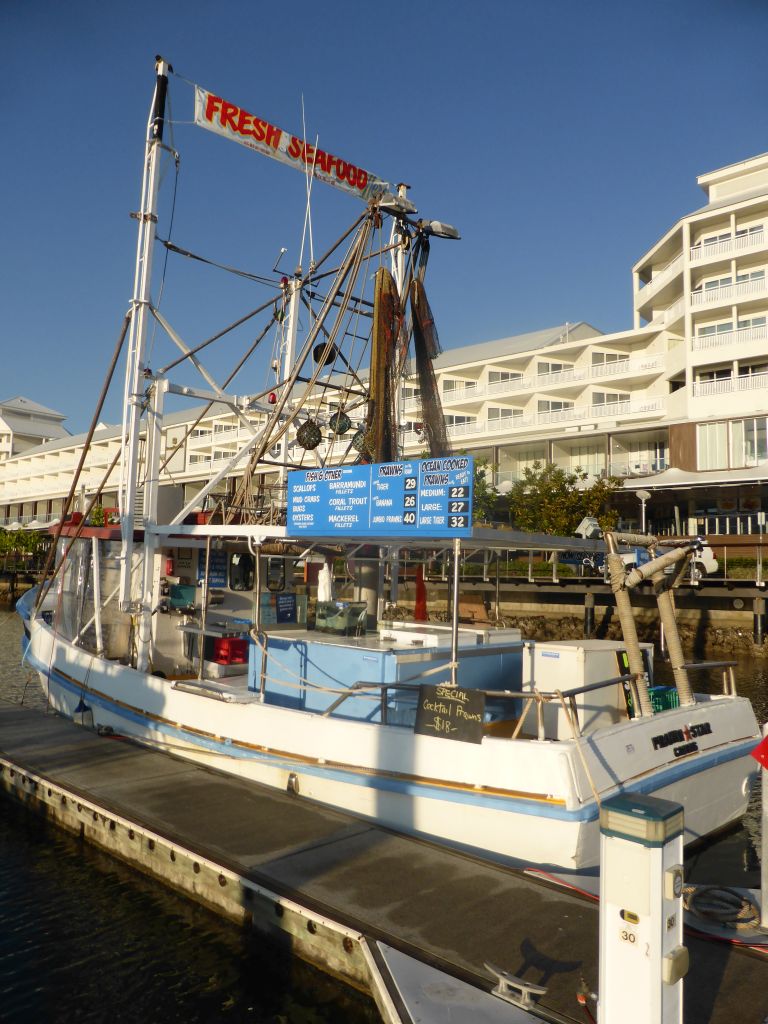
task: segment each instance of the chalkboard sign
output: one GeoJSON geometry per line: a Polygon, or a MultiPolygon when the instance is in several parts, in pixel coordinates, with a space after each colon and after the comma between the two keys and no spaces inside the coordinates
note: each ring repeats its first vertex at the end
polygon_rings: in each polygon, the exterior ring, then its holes
{"type": "Polygon", "coordinates": [[[415,733],[435,736],[442,738],[474,743],[481,743],[483,736],[483,725],[485,706],[485,695],[475,690],[447,685],[421,685],[419,689],[419,698],[416,716],[415,733]]]}

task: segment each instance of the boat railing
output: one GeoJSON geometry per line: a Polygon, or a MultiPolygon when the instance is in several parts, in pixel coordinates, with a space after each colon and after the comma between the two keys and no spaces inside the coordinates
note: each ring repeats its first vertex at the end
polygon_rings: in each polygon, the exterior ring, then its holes
{"type": "Polygon", "coordinates": [[[531,693],[516,695],[524,700],[525,706],[511,738],[516,739],[522,730],[526,718],[531,707],[535,705],[537,709],[537,724],[538,740],[546,739],[543,720],[543,705],[549,702],[560,701],[574,739],[579,739],[581,736],[576,699],[579,695],[619,684],[628,683],[632,690],[634,707],[639,707],[636,689],[636,682],[633,674],[625,674],[564,691],[557,690],[552,692],[540,691],[534,688],[531,693]]]}
{"type": "Polygon", "coordinates": [[[722,691],[724,696],[737,696],[737,691],[735,673],[736,661],[733,660],[729,661],[708,661],[687,663],[682,666],[687,672],[695,671],[722,669],[722,691]]]}
{"type": "MultiPolygon", "coordinates": [[[[545,692],[534,689],[529,692],[518,690],[472,690],[494,701],[522,701],[524,705],[510,738],[518,739],[531,707],[537,707],[537,740],[546,739],[543,712],[544,704],[557,701],[561,703],[574,740],[581,737],[576,696],[627,682],[631,686],[636,708],[638,705],[634,677],[629,673],[564,691],[545,692]]],[[[398,682],[375,683],[368,681],[356,681],[328,707],[322,713],[322,717],[329,717],[352,696],[374,696],[377,691],[380,695],[381,724],[388,724],[388,701],[392,691],[418,693],[421,684],[419,680],[440,671],[449,671],[450,665],[442,665],[398,682]]],[[[461,651],[462,656],[479,656],[484,651],[461,651]]]]}

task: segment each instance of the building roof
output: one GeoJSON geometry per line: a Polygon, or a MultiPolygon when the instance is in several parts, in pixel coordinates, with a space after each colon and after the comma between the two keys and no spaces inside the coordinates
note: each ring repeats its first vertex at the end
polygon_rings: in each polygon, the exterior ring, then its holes
{"type": "Polygon", "coordinates": [[[768,181],[766,183],[744,192],[716,199],[693,211],[687,215],[689,217],[743,203],[752,199],[756,199],[765,196],[768,192],[768,181]]]}
{"type": "Polygon", "coordinates": [[[507,337],[446,350],[434,361],[434,368],[444,370],[451,366],[474,362],[505,358],[511,355],[542,349],[566,342],[570,337],[574,340],[584,340],[592,336],[599,337],[604,333],[583,321],[579,321],[507,337]]]}
{"type": "Polygon", "coordinates": [[[66,418],[65,415],[42,405],[22,396],[16,396],[6,400],[0,401],[0,413],[4,415],[7,412],[16,412],[55,418],[62,421],[66,418]]]}
{"type": "MultiPolygon", "coordinates": [[[[84,444],[87,437],[87,432],[69,436],[62,427],[62,433],[53,439],[32,448],[27,449],[16,457],[25,457],[36,454],[42,454],[64,448],[77,447],[84,444]]],[[[207,407],[203,406],[192,406],[166,414],[163,418],[164,428],[178,424],[187,425],[191,424],[198,415],[202,414],[207,407]]],[[[97,443],[119,437],[122,428],[120,424],[113,425],[100,423],[93,434],[93,442],[97,443]]],[[[232,412],[231,408],[223,403],[214,402],[206,414],[206,418],[232,412]]]]}
{"type": "Polygon", "coordinates": [[[740,469],[704,471],[688,471],[673,467],[656,474],[644,477],[634,476],[624,480],[624,490],[634,490],[641,488],[651,490],[662,490],[672,488],[687,488],[710,485],[719,488],[753,482],[765,482],[768,477],[768,465],[764,464],[740,469]]]}
{"type": "Polygon", "coordinates": [[[62,438],[71,436],[63,424],[52,419],[45,419],[38,416],[16,415],[7,411],[7,407],[2,407],[0,411],[0,418],[17,436],[37,438],[62,438]]]}

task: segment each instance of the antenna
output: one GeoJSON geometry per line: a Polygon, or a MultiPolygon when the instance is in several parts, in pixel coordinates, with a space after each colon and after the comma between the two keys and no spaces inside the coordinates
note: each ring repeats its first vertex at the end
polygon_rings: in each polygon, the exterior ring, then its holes
{"type": "Polygon", "coordinates": [[[272,269],[272,273],[277,273],[279,265],[283,257],[287,251],[287,247],[281,247],[278,256],[272,269]]]}

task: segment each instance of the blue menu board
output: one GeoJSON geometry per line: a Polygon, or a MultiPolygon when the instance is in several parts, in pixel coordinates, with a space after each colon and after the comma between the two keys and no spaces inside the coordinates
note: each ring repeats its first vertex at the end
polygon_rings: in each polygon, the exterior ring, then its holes
{"type": "Polygon", "coordinates": [[[332,467],[321,469],[289,472],[288,477],[288,529],[290,533],[327,537],[338,535],[350,537],[458,537],[471,535],[474,461],[472,456],[451,456],[380,464],[332,467]]]}

